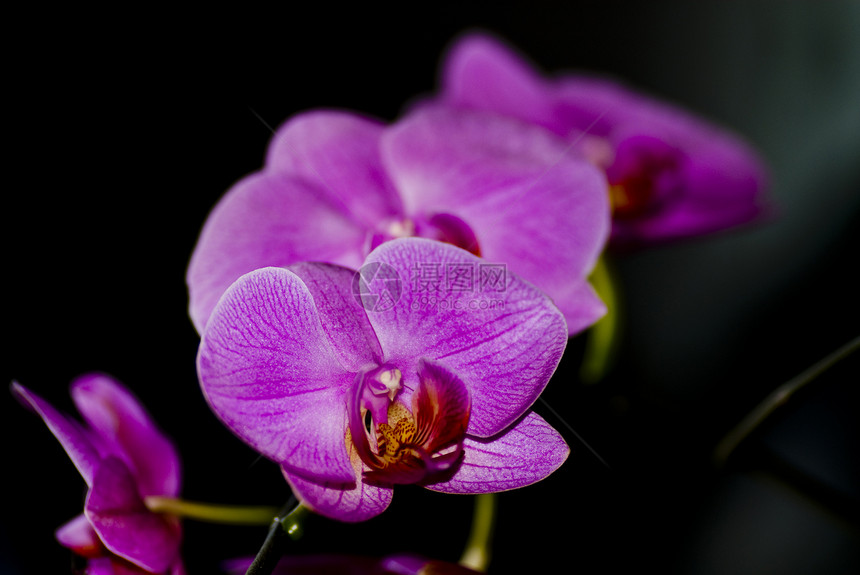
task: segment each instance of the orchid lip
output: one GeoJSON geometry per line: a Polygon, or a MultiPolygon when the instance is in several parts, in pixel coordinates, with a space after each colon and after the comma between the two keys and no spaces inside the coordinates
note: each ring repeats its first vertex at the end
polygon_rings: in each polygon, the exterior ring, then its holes
{"type": "Polygon", "coordinates": [[[418,367],[419,385],[412,397],[412,411],[403,403],[395,400],[401,388],[401,370],[388,364],[366,367],[357,374],[349,414],[349,433],[360,459],[371,469],[364,474],[365,480],[383,483],[416,483],[454,468],[462,460],[463,446],[470,408],[468,393],[464,385],[456,376],[429,360],[421,360],[418,367]],[[371,448],[371,438],[377,446],[375,450],[371,448]],[[365,424],[367,414],[371,420],[365,424]]]}

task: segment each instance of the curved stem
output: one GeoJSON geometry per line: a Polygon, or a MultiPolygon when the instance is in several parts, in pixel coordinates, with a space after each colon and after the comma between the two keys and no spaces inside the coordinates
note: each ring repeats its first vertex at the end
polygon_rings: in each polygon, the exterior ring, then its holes
{"type": "Polygon", "coordinates": [[[148,496],[144,501],[147,508],[156,513],[164,513],[180,517],[209,522],[243,525],[268,525],[278,513],[278,508],[266,506],[252,506],[220,505],[182,500],[182,499],[157,496],[148,496]]]}
{"type": "Polygon", "coordinates": [[[491,554],[490,545],[494,528],[496,504],[496,494],[492,493],[477,494],[476,499],[471,532],[464,551],[459,563],[464,566],[480,572],[485,572],[490,561],[491,554]]]}
{"type": "Polygon", "coordinates": [[[748,414],[745,418],[722,439],[715,450],[714,457],[715,464],[719,467],[723,466],[739,444],[751,434],[776,410],[787,402],[791,396],[814,380],[832,366],[860,348],[860,337],[857,337],[794,378],[779,387],[770,394],[748,414]]]}
{"type": "Polygon", "coordinates": [[[586,383],[596,383],[607,373],[614,356],[617,343],[620,320],[619,297],[617,289],[617,282],[604,254],[599,258],[591,275],[590,280],[595,290],[607,307],[607,311],[605,315],[589,328],[580,373],[581,380],[586,383]]]}
{"type": "Polygon", "coordinates": [[[290,501],[272,521],[265,540],[253,561],[246,571],[246,575],[268,575],[272,573],[284,553],[284,548],[287,538],[295,541],[303,535],[302,522],[311,511],[301,503],[295,504],[295,498],[291,498],[290,501]]]}

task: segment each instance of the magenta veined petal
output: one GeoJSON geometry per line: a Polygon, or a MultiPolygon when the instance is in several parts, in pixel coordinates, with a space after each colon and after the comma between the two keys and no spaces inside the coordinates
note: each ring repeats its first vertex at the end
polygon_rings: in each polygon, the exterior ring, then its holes
{"type": "Polygon", "coordinates": [[[488,439],[467,438],[464,447],[465,457],[457,472],[448,480],[436,483],[423,484],[428,489],[441,492],[467,494],[497,492],[520,488],[543,480],[561,466],[569,454],[569,448],[559,433],[536,413],[530,412],[513,426],[496,437],[488,439]]]}
{"type": "Polygon", "coordinates": [[[302,262],[289,266],[289,270],[299,277],[313,298],[314,304],[319,315],[322,328],[332,343],[332,349],[341,364],[347,371],[356,372],[369,362],[382,363],[382,351],[364,308],[356,297],[356,271],[331,264],[308,262],[302,262]]]}
{"type": "MultiPolygon", "coordinates": [[[[477,282],[471,291],[446,282],[444,270],[465,269],[477,274],[490,263],[461,249],[430,240],[411,238],[384,243],[368,256],[367,262],[380,262],[397,270],[403,276],[402,293],[396,307],[368,315],[387,359],[401,366],[415,366],[423,356],[440,362],[462,379],[469,391],[472,407],[468,433],[483,437],[492,436],[506,428],[523,414],[537,398],[553,374],[566,346],[568,331],[563,317],[556,306],[537,288],[501,268],[495,269],[505,276],[493,290],[482,291],[477,282]],[[444,274],[430,285],[411,275],[428,266],[444,274]]],[[[404,377],[415,370],[403,367],[404,377]]]]}
{"type": "Polygon", "coordinates": [[[309,509],[321,515],[346,522],[361,522],[373,518],[386,510],[393,498],[392,486],[374,485],[364,482],[362,478],[362,462],[351,445],[349,450],[355,478],[352,482],[346,483],[324,482],[315,482],[293,473],[282,467],[283,473],[293,492],[309,509]]]}
{"type": "Polygon", "coordinates": [[[293,471],[321,481],[349,482],[354,479],[344,443],[346,423],[346,395],[354,376],[342,366],[324,330],[311,292],[295,273],[281,268],[265,268],[245,275],[228,290],[213,313],[201,339],[198,355],[198,372],[202,389],[212,409],[225,424],[256,450],[293,471]]]}

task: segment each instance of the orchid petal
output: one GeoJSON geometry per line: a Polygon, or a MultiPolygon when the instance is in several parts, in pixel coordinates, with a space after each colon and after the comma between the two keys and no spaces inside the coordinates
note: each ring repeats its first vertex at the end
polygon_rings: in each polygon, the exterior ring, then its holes
{"type": "Polygon", "coordinates": [[[321,110],[296,115],[277,131],[267,151],[266,170],[289,174],[312,183],[330,198],[335,199],[359,222],[372,230],[382,221],[399,215],[401,211],[400,199],[384,170],[379,156],[378,145],[384,126],[381,122],[343,111],[321,110]]]}
{"type": "Polygon", "coordinates": [[[351,463],[356,479],[349,483],[321,482],[311,481],[282,467],[283,474],[294,493],[311,511],[324,516],[346,522],[360,522],[373,518],[386,510],[392,499],[393,495],[392,487],[367,483],[362,480],[362,463],[348,435],[347,436],[351,463]]]}
{"type": "Polygon", "coordinates": [[[681,192],[661,210],[640,220],[616,221],[612,239],[617,245],[641,240],[654,242],[710,232],[748,221],[761,214],[764,208],[760,193],[769,185],[764,163],[753,148],[737,135],[682,110],[645,95],[635,93],[622,84],[603,79],[584,76],[569,76],[555,87],[559,123],[569,129],[585,129],[599,115],[602,120],[589,131],[606,137],[614,147],[621,149],[627,141],[645,137],[654,139],[657,145],[670,146],[680,151],[684,158],[677,177],[681,192]]]}
{"type": "Polygon", "coordinates": [[[479,291],[477,283],[474,291],[460,291],[440,280],[431,288],[409,278],[422,265],[438,265],[441,270],[459,266],[478,268],[488,262],[454,246],[419,238],[407,238],[384,243],[368,256],[368,261],[380,261],[397,270],[403,280],[401,298],[392,309],[368,314],[388,361],[401,366],[405,382],[407,373],[414,373],[421,357],[437,361],[459,377],[466,384],[471,400],[471,414],[467,433],[483,437],[494,435],[511,424],[529,408],[546,385],[559,362],[567,341],[568,331],[563,317],[551,300],[533,286],[511,274],[506,274],[501,291],[479,291]]]}
{"type": "Polygon", "coordinates": [[[560,286],[553,300],[565,318],[568,326],[568,331],[570,335],[576,334],[590,327],[607,313],[607,307],[593,287],[588,281],[572,281],[566,286],[560,286]]]}
{"type": "Polygon", "coordinates": [[[180,461],[178,453],[169,439],[159,431],[154,422],[135,397],[124,387],[111,377],[99,374],[90,374],[79,378],[72,383],[71,394],[76,406],[86,422],[100,438],[109,444],[109,454],[122,458],[132,471],[141,495],[159,495],[178,496],[180,485],[180,461]]]}
{"type": "Polygon", "coordinates": [[[89,521],[84,514],[77,516],[56,530],[55,535],[60,544],[81,556],[89,558],[95,557],[104,552],[104,547],[98,536],[89,521]]]}
{"type": "Polygon", "coordinates": [[[611,170],[615,154],[628,138],[648,135],[682,151],[688,161],[678,174],[678,193],[669,201],[641,217],[614,219],[611,239],[612,247],[626,247],[704,234],[746,222],[762,214],[769,207],[761,200],[768,183],[764,163],[754,150],[736,135],[677,107],[636,91],[613,79],[579,74],[566,74],[556,78],[545,77],[526,59],[502,41],[487,34],[471,34],[463,37],[451,48],[443,66],[442,91],[436,100],[422,103],[425,108],[447,106],[489,111],[543,127],[566,139],[570,146],[603,168],[611,170]]]}
{"type": "MultiPolygon", "coordinates": [[[[574,154],[564,142],[543,129],[492,114],[451,109],[429,108],[415,113],[397,124],[382,138],[383,156],[391,174],[402,194],[407,212],[416,216],[429,217],[438,213],[452,214],[468,223],[478,241],[481,255],[488,261],[505,263],[510,270],[533,283],[554,299],[560,308],[569,312],[571,318],[584,313],[578,307],[584,306],[591,324],[603,314],[602,308],[581,300],[569,286],[585,282],[608,238],[611,223],[606,178],[598,168],[574,154]]],[[[583,327],[570,322],[571,335],[583,327]]]]}
{"type": "Polygon", "coordinates": [[[344,443],[347,417],[347,394],[355,376],[342,367],[322,326],[313,296],[306,285],[292,272],[279,268],[266,268],[244,275],[225,293],[203,333],[198,354],[198,373],[203,391],[213,410],[229,428],[252,447],[285,467],[320,481],[350,481],[354,479],[344,443]]]}
{"type": "Polygon", "coordinates": [[[620,245],[640,239],[655,243],[698,234],[708,233],[750,221],[761,215],[768,208],[761,198],[760,192],[767,187],[767,178],[761,163],[757,161],[754,152],[739,141],[725,142],[725,136],[714,134],[709,143],[693,151],[691,142],[686,144],[690,149],[676,176],[683,184],[685,192],[652,216],[628,222],[618,222],[613,231],[613,242],[620,245]]]}
{"type": "Polygon", "coordinates": [[[491,439],[478,439],[467,437],[464,446],[465,456],[459,468],[452,478],[442,482],[424,485],[427,489],[448,493],[468,494],[497,492],[523,487],[542,480],[559,468],[569,455],[569,448],[559,433],[536,413],[530,412],[510,429],[491,439]]]}
{"type": "Polygon", "coordinates": [[[524,57],[515,53],[497,39],[485,34],[471,34],[462,38],[453,45],[444,59],[445,64],[442,73],[443,92],[440,99],[447,104],[487,110],[514,117],[549,128],[554,125],[552,100],[546,96],[543,78],[538,75],[524,57]]]}
{"type": "Polygon", "coordinates": [[[449,446],[460,443],[465,433],[470,413],[470,405],[468,393],[463,384],[456,376],[435,362],[422,357],[418,364],[418,374],[421,384],[412,396],[412,409],[416,430],[412,442],[432,454],[449,446]]]}
{"type": "Polygon", "coordinates": [[[235,185],[218,203],[207,220],[191,258],[187,276],[190,299],[189,312],[196,328],[201,333],[213,308],[231,283],[247,272],[267,266],[284,266],[305,260],[326,261],[356,267],[363,258],[367,233],[343,208],[312,184],[284,174],[259,173],[247,177],[235,185]]]}
{"type": "Polygon", "coordinates": [[[179,523],[175,518],[155,514],[148,510],[140,496],[131,472],[120,459],[108,457],[96,469],[92,486],[88,494],[85,506],[86,516],[104,544],[111,552],[151,572],[164,572],[178,557],[181,535],[179,523]]]}
{"type": "Polygon", "coordinates": [[[353,284],[357,273],[353,270],[329,264],[301,262],[288,267],[303,281],[313,297],[323,329],[329,338],[341,364],[347,371],[356,372],[370,362],[381,363],[382,351],[364,308],[360,303],[353,284]]]}
{"type": "MultiPolygon", "coordinates": [[[[126,575],[122,572],[118,572],[115,568],[116,558],[107,556],[88,559],[85,575],[126,575]]],[[[135,575],[139,575],[136,572],[135,575]]]]}
{"type": "Polygon", "coordinates": [[[101,459],[94,443],[80,424],[62,414],[37,395],[18,383],[13,381],[12,392],[28,406],[32,408],[43,420],[50,430],[58,440],[84,479],[88,487],[92,485],[94,473],[101,459]]]}

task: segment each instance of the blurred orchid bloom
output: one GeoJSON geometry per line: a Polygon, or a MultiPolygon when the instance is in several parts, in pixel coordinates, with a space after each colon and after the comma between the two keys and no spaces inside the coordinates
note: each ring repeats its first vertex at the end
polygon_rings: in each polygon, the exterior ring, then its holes
{"type": "Polygon", "coordinates": [[[362,521],[382,513],[391,501],[393,484],[415,483],[445,493],[486,493],[513,489],[540,481],[562,465],[570,450],[558,432],[530,409],[550,379],[565,349],[568,333],[564,318],[549,298],[533,286],[510,273],[489,292],[413,276],[416,271],[432,265],[445,270],[489,265],[486,261],[450,244],[419,238],[406,238],[385,242],[370,253],[361,270],[374,269],[373,277],[333,264],[303,263],[284,268],[265,268],[248,273],[231,286],[214,311],[202,335],[198,357],[198,376],[210,406],[228,428],[259,452],[278,463],[295,494],[314,512],[343,521],[362,521]]]}
{"type": "Polygon", "coordinates": [[[566,140],[575,152],[602,168],[607,175],[613,212],[611,247],[631,247],[709,233],[749,221],[762,213],[767,180],[765,167],[755,151],[737,136],[683,110],[634,91],[609,79],[569,73],[555,78],[544,78],[523,58],[504,43],[484,33],[472,33],[454,43],[443,62],[440,94],[420,106],[489,111],[539,126],[566,140]]]}
{"type": "Polygon", "coordinates": [[[285,267],[300,261],[319,261],[357,268],[372,249],[393,238],[418,236],[450,243],[492,261],[504,262],[510,270],[544,290],[564,313],[571,335],[585,329],[605,313],[605,307],[587,281],[609,235],[610,215],[606,178],[599,169],[568,151],[565,141],[542,129],[488,113],[452,110],[420,110],[390,125],[343,111],[313,111],[297,115],[280,128],[271,141],[264,169],[241,180],[218,202],[206,221],[190,261],[187,277],[192,321],[200,334],[219,298],[234,281],[247,272],[269,266],[285,267]]]}
{"type": "Polygon", "coordinates": [[[18,383],[12,385],[13,394],[40,416],[65,450],[84,479],[88,489],[83,513],[58,529],[56,535],[59,542],[87,560],[86,574],[91,575],[116,575],[150,573],[183,575],[185,571],[180,555],[181,525],[176,517],[151,512],[143,502],[146,496],[177,497],[180,487],[180,459],[170,440],[162,434],[137,400],[125,387],[106,375],[90,374],[76,379],[71,386],[71,395],[83,419],[83,424],[59,412],[40,397],[18,383]]]}

